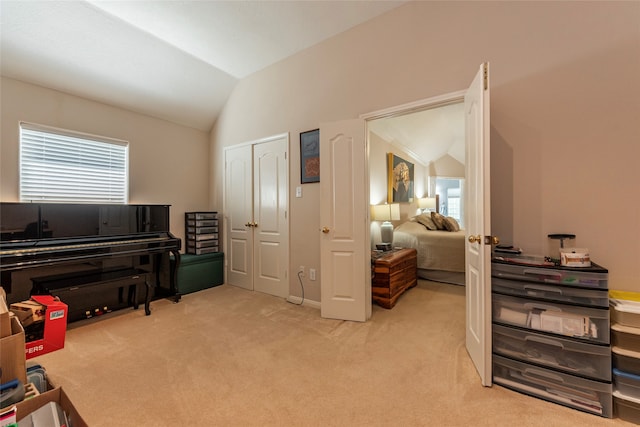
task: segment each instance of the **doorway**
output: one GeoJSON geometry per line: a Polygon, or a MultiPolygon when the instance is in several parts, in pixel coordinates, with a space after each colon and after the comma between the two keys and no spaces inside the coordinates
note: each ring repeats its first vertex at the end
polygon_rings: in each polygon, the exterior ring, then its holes
{"type": "Polygon", "coordinates": [[[330,179],[321,181],[322,200],[347,201],[350,208],[346,209],[340,204],[334,203],[326,209],[321,209],[321,262],[323,279],[321,283],[321,316],[353,320],[345,315],[354,315],[354,320],[366,321],[371,314],[371,300],[361,288],[370,289],[370,268],[365,268],[365,253],[370,251],[369,167],[369,148],[365,121],[400,113],[464,101],[465,125],[465,172],[468,190],[465,194],[466,215],[465,246],[465,301],[466,313],[465,322],[466,348],[481,378],[483,385],[491,386],[491,280],[491,244],[498,239],[491,235],[489,142],[490,114],[489,63],[482,63],[471,84],[467,90],[368,114],[354,120],[321,124],[320,128],[321,142],[321,174],[330,179]],[[343,252],[341,269],[355,274],[348,276],[335,275],[337,263],[325,263],[325,258],[333,257],[337,261],[338,252],[332,244],[338,233],[344,230],[350,231],[342,239],[351,243],[347,251],[343,252]],[[365,180],[354,179],[353,168],[340,169],[340,157],[329,155],[340,148],[348,158],[364,165],[363,173],[365,180]],[[366,195],[362,202],[354,204],[352,199],[347,198],[354,195],[366,195]],[[336,184],[346,181],[351,190],[345,190],[336,184]],[[357,283],[346,288],[338,285],[346,282],[357,283]],[[363,228],[363,217],[367,224],[363,228]]]}

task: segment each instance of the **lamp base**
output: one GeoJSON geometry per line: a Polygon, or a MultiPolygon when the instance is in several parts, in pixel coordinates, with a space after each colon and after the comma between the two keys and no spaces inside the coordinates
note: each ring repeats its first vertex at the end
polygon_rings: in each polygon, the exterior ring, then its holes
{"type": "Polygon", "coordinates": [[[387,243],[392,244],[393,242],[393,227],[392,223],[388,221],[384,221],[381,225],[380,230],[382,243],[387,243]]]}

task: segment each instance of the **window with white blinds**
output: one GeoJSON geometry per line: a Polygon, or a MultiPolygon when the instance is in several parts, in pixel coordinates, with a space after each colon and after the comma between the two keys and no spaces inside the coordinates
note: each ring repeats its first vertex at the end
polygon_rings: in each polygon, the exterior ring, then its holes
{"type": "Polygon", "coordinates": [[[24,202],[100,203],[125,204],[128,199],[128,142],[33,124],[20,122],[20,200],[24,202]]]}

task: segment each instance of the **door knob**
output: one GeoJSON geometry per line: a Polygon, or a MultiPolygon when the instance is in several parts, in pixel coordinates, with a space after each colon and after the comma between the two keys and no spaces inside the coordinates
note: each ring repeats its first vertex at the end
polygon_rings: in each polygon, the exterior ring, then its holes
{"type": "Polygon", "coordinates": [[[471,235],[468,237],[468,241],[471,243],[480,243],[481,241],[481,236],[479,235],[473,236],[475,235],[471,235]]]}
{"type": "Polygon", "coordinates": [[[252,227],[257,227],[258,225],[258,223],[254,222],[252,223],[252,227]]]}
{"type": "Polygon", "coordinates": [[[251,227],[253,225],[249,222],[248,222],[244,224],[246,228],[247,227],[251,227]]]}
{"type": "Polygon", "coordinates": [[[329,233],[330,229],[327,227],[323,227],[321,230],[322,232],[326,234],[329,233]]]}
{"type": "Polygon", "coordinates": [[[495,236],[491,236],[491,243],[494,245],[496,245],[500,243],[500,241],[499,237],[495,236]]]}

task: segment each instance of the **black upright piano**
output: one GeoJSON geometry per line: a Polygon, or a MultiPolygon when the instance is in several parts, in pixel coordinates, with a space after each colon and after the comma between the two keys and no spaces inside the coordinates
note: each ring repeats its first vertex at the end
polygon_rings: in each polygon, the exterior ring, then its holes
{"type": "Polygon", "coordinates": [[[176,282],[176,273],[180,260],[181,241],[169,232],[169,205],[132,205],[21,203],[1,202],[0,207],[0,284],[6,292],[8,303],[26,300],[32,295],[47,294],[57,296],[68,305],[68,321],[74,321],[127,307],[137,308],[140,301],[144,300],[146,315],[150,314],[149,303],[154,298],[169,297],[180,300],[176,282]],[[174,256],[175,262],[170,262],[170,253],[174,256]]]}

